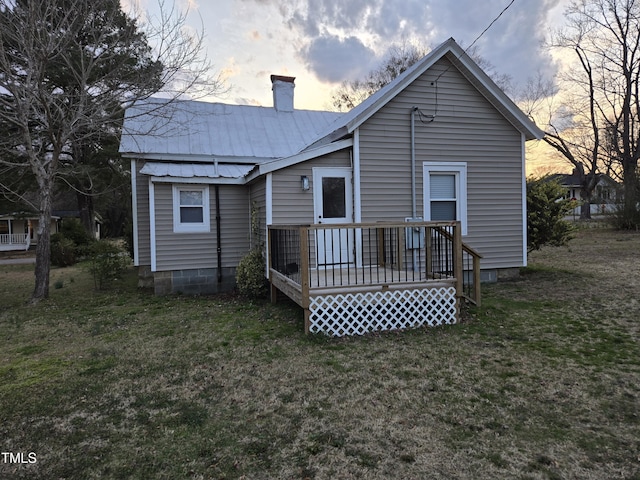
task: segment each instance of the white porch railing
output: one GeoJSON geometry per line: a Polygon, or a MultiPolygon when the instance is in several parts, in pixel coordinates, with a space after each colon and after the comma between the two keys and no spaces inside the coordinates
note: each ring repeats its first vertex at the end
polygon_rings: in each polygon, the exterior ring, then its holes
{"type": "Polygon", "coordinates": [[[22,233],[20,234],[0,234],[0,249],[3,250],[12,249],[10,250],[24,249],[28,249],[30,242],[30,237],[28,233],[22,233]]]}

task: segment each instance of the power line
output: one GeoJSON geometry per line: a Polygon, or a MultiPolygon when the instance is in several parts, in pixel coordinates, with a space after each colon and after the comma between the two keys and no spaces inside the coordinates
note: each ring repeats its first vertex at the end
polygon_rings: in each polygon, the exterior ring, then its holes
{"type": "MultiPolygon", "coordinates": [[[[437,76],[434,82],[435,86],[435,112],[431,115],[425,115],[418,107],[417,111],[419,114],[421,123],[429,123],[434,121],[438,112],[438,80],[453,66],[452,62],[446,69],[437,76]],[[429,120],[425,122],[424,117],[429,120]]],[[[507,5],[474,40],[468,47],[464,49],[463,54],[466,54],[468,50],[472,48],[483,35],[492,27],[513,4],[516,0],[511,0],[507,5]]],[[[458,61],[462,55],[455,57],[458,61]]]]}
{"type": "Polygon", "coordinates": [[[508,9],[512,6],[515,1],[516,0],[511,0],[509,4],[501,11],[497,17],[492,20],[492,21],[465,50],[465,52],[469,49],[471,49],[480,38],[493,26],[508,9]]]}
{"type": "MultiPolygon", "coordinates": [[[[490,23],[475,39],[468,47],[464,49],[463,53],[467,54],[467,51],[471,49],[486,32],[495,24],[510,7],[514,4],[515,0],[510,0],[509,4],[505,7],[503,9],[490,23]]],[[[450,69],[451,65],[450,65],[436,78],[436,82],[450,69]]],[[[460,56],[455,59],[459,60],[460,56]]]]}

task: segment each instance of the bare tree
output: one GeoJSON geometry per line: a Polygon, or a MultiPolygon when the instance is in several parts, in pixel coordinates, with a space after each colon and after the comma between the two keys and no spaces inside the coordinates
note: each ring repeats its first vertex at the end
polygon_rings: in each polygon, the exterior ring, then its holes
{"type": "MultiPolygon", "coordinates": [[[[208,76],[209,64],[202,56],[202,37],[187,35],[185,29],[186,15],[162,8],[161,25],[141,27],[135,18],[124,13],[118,0],[0,0],[0,123],[7,133],[0,138],[0,162],[7,167],[29,169],[35,178],[36,202],[31,202],[39,217],[34,293],[32,302],[48,297],[50,262],[50,222],[54,187],[64,165],[74,165],[73,144],[86,145],[107,128],[117,130],[121,124],[123,107],[162,91],[170,98],[176,98],[197,87],[215,89],[220,86],[219,80],[208,76]]],[[[25,192],[15,191],[26,200],[25,192]]]]}
{"type": "MultiPolygon", "coordinates": [[[[429,49],[417,43],[406,41],[392,45],[378,67],[369,72],[363,80],[359,79],[343,82],[339,88],[332,94],[331,106],[338,111],[348,111],[382,88],[424,57],[428,53],[429,49]]],[[[480,55],[476,47],[472,47],[466,51],[473,59],[494,81],[501,88],[509,95],[511,88],[511,78],[505,74],[496,73],[494,66],[480,55]]]]}
{"type": "Polygon", "coordinates": [[[564,82],[571,94],[569,102],[565,102],[565,108],[571,120],[566,128],[557,128],[549,132],[545,140],[578,167],[585,166],[585,181],[593,182],[597,168],[619,169],[624,183],[624,222],[628,228],[635,228],[640,222],[638,214],[637,167],[640,156],[640,2],[633,0],[572,0],[565,13],[567,27],[555,35],[553,46],[569,51],[573,54],[575,61],[564,77],[564,82]],[[576,129],[583,133],[571,141],[576,129]]]}
{"type": "Polygon", "coordinates": [[[399,44],[395,44],[390,47],[387,54],[378,67],[368,73],[363,80],[358,79],[351,81],[344,81],[332,96],[331,105],[338,111],[347,111],[353,108],[374,93],[389,83],[422,58],[429,52],[426,48],[414,43],[405,41],[399,44]]]}
{"type": "Polygon", "coordinates": [[[574,81],[570,80],[563,84],[566,88],[562,100],[558,88],[553,81],[539,76],[530,79],[517,101],[519,105],[545,132],[543,139],[563,160],[570,164],[573,170],[572,175],[579,182],[580,190],[581,219],[590,219],[592,198],[598,182],[599,175],[603,170],[601,135],[601,129],[597,119],[590,115],[594,107],[593,96],[571,95],[569,91],[574,81]]]}

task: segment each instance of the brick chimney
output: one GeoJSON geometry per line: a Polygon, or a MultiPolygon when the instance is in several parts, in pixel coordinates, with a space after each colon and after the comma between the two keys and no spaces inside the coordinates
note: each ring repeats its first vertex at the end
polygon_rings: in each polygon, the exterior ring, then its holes
{"type": "Polygon", "coordinates": [[[271,75],[272,88],[273,94],[273,105],[276,111],[283,112],[294,112],[294,91],[295,85],[294,83],[295,77],[276,75],[271,75]]]}

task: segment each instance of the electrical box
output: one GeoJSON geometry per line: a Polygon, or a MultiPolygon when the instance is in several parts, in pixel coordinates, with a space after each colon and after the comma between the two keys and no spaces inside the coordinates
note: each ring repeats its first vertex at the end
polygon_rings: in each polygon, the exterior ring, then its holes
{"type": "MultiPolygon", "coordinates": [[[[414,227],[405,227],[405,246],[408,250],[424,248],[425,244],[425,236],[424,238],[425,228],[422,226],[418,226],[414,227]]],[[[423,221],[422,217],[406,217],[404,222],[421,222],[423,221]]]]}

